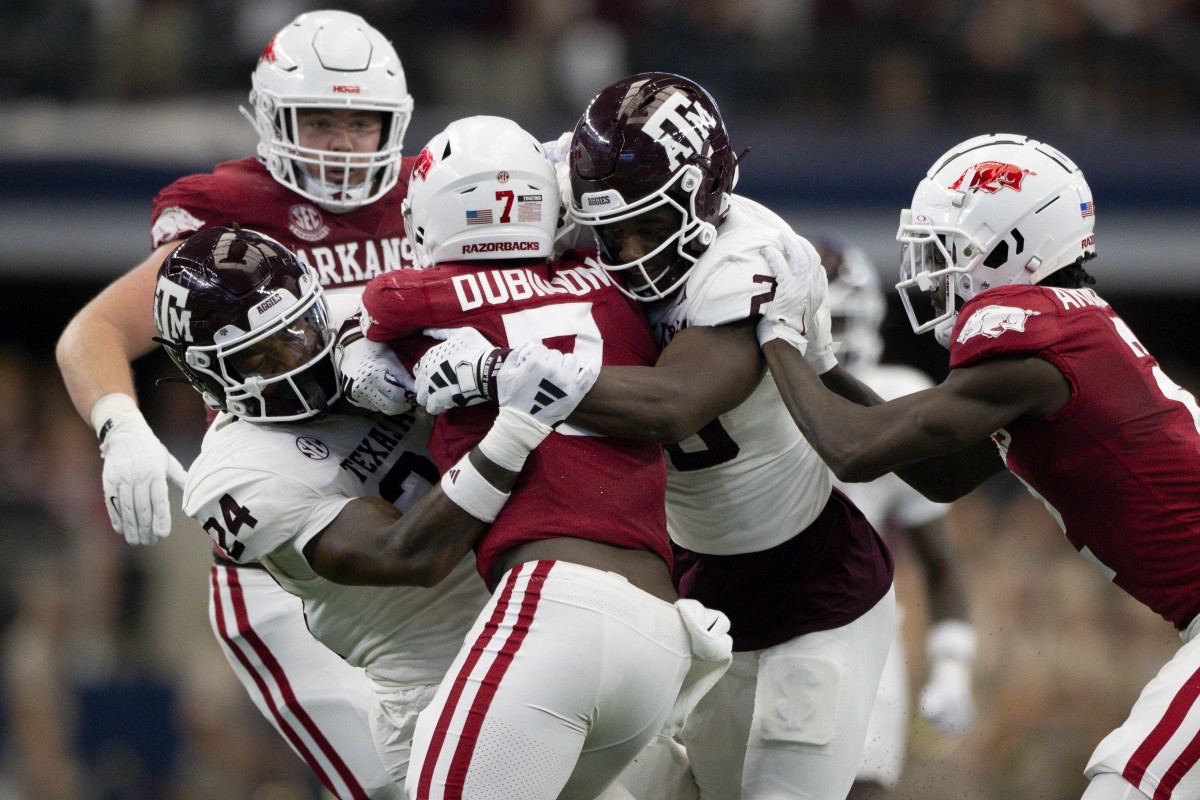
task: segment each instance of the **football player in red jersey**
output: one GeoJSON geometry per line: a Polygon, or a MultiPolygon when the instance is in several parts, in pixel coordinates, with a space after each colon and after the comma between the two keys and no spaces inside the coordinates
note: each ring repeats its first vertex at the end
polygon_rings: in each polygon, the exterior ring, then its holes
{"type": "MultiPolygon", "coordinates": [[[[671,554],[664,511],[665,470],[659,445],[617,440],[565,425],[552,433],[530,457],[511,497],[476,547],[477,568],[495,591],[430,705],[418,718],[408,779],[410,798],[594,798],[661,732],[678,730],[685,712],[722,673],[729,661],[728,619],[694,601],[678,601],[670,576],[671,554]]],[[[392,341],[409,368],[422,356],[433,362],[433,381],[462,380],[453,346],[422,336],[424,329],[472,325],[498,350],[538,340],[575,354],[583,365],[651,364],[658,353],[644,319],[588,254],[572,252],[550,262],[561,209],[556,173],[536,139],[507,119],[472,116],[453,123],[426,146],[414,171],[405,213],[420,270],[381,275],[370,283],[363,297],[365,333],[373,341],[392,341]]],[[[497,411],[490,405],[449,409],[435,424],[429,450],[440,470],[453,472],[465,452],[485,433],[497,411]]],[[[492,371],[486,366],[472,380],[486,388],[492,371]]]]}
{"type": "Polygon", "coordinates": [[[1096,291],[1083,263],[1095,256],[1093,195],[1078,166],[1054,148],[1022,136],[998,134],[979,136],[955,146],[934,163],[902,216],[897,238],[904,245],[899,290],[915,331],[932,331],[950,353],[950,374],[939,386],[868,408],[848,402],[826,390],[800,353],[808,346],[799,333],[824,299],[823,273],[796,272],[777,264],[778,294],[760,330],[766,357],[799,426],[841,479],[861,482],[905,466],[932,498],[952,501],[1007,467],[1041,499],[1075,548],[1111,581],[1178,628],[1184,645],[1145,688],[1126,721],[1098,745],[1087,766],[1085,800],[1200,799],[1200,772],[1194,769],[1200,732],[1197,683],[1200,651],[1200,409],[1192,395],[1171,381],[1126,323],[1096,291]]]}
{"type": "MultiPolygon", "coordinates": [[[[137,407],[129,362],[155,348],[151,309],[158,269],[169,253],[186,237],[211,227],[240,225],[276,238],[317,271],[335,318],[356,307],[362,287],[375,274],[412,264],[400,212],[412,159],[401,159],[401,144],[413,109],[401,63],[390,42],[358,16],[338,11],[316,11],[299,16],[267,44],[252,76],[249,117],[260,137],[257,156],[217,165],[211,173],[187,176],[164,188],[153,201],[150,256],[91,300],[66,327],[57,345],[57,359],[74,405],[100,434],[105,498],[114,527],[132,544],[151,544],[170,532],[167,478],[181,485],[183,469],[156,438],[137,407]]],[[[299,600],[282,591],[261,567],[235,565],[217,553],[211,576],[210,619],[228,660],[258,708],[339,798],[387,797],[395,789],[371,743],[367,719],[370,688],[360,670],[352,669],[308,634],[299,600]]]]}

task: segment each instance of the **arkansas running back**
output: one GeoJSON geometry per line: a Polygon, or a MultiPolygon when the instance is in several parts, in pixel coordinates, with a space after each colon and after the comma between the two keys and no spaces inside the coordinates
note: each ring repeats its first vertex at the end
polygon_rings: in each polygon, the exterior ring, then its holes
{"type": "MultiPolygon", "coordinates": [[[[471,326],[497,345],[510,348],[531,340],[580,357],[620,365],[652,363],[658,353],[643,318],[612,285],[611,278],[586,253],[572,251],[556,263],[521,266],[483,262],[446,264],[423,270],[390,273],[369,284],[362,301],[369,320],[365,335],[375,341],[392,341],[399,356],[410,369],[435,340],[420,335],[424,329],[471,326]]],[[[598,541],[649,550],[670,563],[661,497],[666,482],[659,445],[593,436],[563,425],[532,453],[510,500],[476,549],[480,572],[489,582],[496,578],[489,572],[498,554],[525,541],[548,538],[569,531],[585,530],[598,541]]],[[[496,408],[484,405],[452,410],[438,417],[428,448],[440,471],[448,469],[488,431],[496,408]]]]}

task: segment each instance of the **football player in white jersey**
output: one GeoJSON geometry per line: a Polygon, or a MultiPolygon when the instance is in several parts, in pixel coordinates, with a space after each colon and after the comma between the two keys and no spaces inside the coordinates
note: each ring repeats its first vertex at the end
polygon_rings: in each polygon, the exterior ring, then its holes
{"type": "MultiPolygon", "coordinates": [[[[889,543],[897,536],[903,537],[918,560],[930,611],[930,625],[925,641],[929,675],[918,700],[917,712],[943,736],[961,735],[975,719],[970,680],[977,636],[967,617],[966,592],[944,528],[946,505],[930,501],[891,472],[869,483],[846,483],[834,478],[834,482],[862,511],[889,543]]],[[[887,400],[927,388],[934,384],[924,373],[908,365],[879,363],[885,346],[880,332],[887,308],[877,270],[863,250],[835,237],[808,237],[820,256],[828,281],[834,351],[839,363],[887,400]]],[[[898,625],[871,715],[863,758],[849,796],[850,800],[881,800],[892,797],[904,766],[909,730],[909,675],[898,625]]],[[[898,608],[899,622],[906,617],[898,608]]]]}
{"type": "MultiPolygon", "coordinates": [[[[159,267],[170,252],[197,231],[236,224],[267,233],[317,269],[335,315],[357,307],[363,284],[376,272],[412,263],[400,211],[413,159],[400,156],[413,104],[398,55],[384,36],[356,14],[323,9],[299,15],[268,42],[253,73],[249,116],[259,137],[257,156],[218,164],[211,173],[186,176],[165,187],[153,201],[150,252],[146,259],[101,291],[71,320],[58,341],[56,357],[76,409],[101,435],[104,495],[114,527],[132,545],[152,545],[171,530],[168,479],[181,488],[185,472],[151,430],[138,407],[130,363],[155,349],[151,304],[159,267]]],[[[334,796],[347,800],[369,796],[392,783],[366,732],[371,688],[365,676],[316,642],[306,628],[302,606],[257,565],[237,564],[214,548],[208,604],[211,627],[231,667],[254,703],[334,796]]]]}
{"type": "Polygon", "coordinates": [[[432,697],[488,596],[470,549],[504,505],[528,453],[562,420],[594,380],[595,368],[580,368],[577,358],[528,344],[506,359],[495,378],[501,411],[486,438],[451,469],[441,484],[426,449],[430,421],[421,411],[386,418],[335,404],[341,394],[325,300],[315,272],[272,239],[244,229],[214,228],[192,235],[161,266],[154,307],[160,342],[210,407],[221,412],[207,433],[184,490],[183,507],[236,563],[260,562],[283,588],[303,601],[305,619],[314,636],[351,665],[364,670],[372,685],[371,733],[395,784],[372,791],[371,797],[401,798],[416,717],[432,697]],[[550,404],[531,402],[538,382],[555,386],[550,404]]]}
{"type": "MultiPolygon", "coordinates": [[[[606,367],[571,422],[608,435],[668,443],[667,519],[676,554],[675,580],[681,595],[725,612],[731,618],[735,660],[723,678],[699,703],[682,732],[701,795],[708,800],[847,796],[860,760],[870,712],[894,631],[895,613],[891,557],[859,509],[832,487],[828,469],[795,427],[765,367],[754,329],[775,291],[769,259],[817,263],[813,247],[766,207],[732,193],[738,166],[717,105],[703,88],[682,76],[646,72],[615,82],[595,97],[573,131],[569,164],[572,222],[595,230],[601,263],[631,299],[642,304],[663,352],[654,367],[606,367]]],[[[472,393],[459,384],[430,390],[425,376],[417,376],[421,400],[430,411],[446,410],[472,393]]],[[[835,366],[826,317],[822,367],[836,383],[845,371],[835,366]]],[[[447,341],[466,348],[471,334],[461,333],[447,341]]],[[[857,381],[846,380],[848,393],[863,391],[857,381]]]]}

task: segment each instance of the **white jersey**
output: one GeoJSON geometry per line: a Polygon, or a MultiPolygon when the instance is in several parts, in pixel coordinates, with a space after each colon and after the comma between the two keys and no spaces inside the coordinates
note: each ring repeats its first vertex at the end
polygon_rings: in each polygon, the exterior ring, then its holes
{"type": "MultiPolygon", "coordinates": [[[[846,484],[834,479],[834,483],[861,510],[877,531],[884,535],[892,524],[908,528],[923,526],[945,515],[946,505],[929,500],[893,473],[888,473],[872,481],[846,484]]],[[[927,375],[909,366],[885,364],[855,371],[855,376],[887,401],[932,387],[934,383],[927,375]]]]}
{"type": "MultiPolygon", "coordinates": [[[[803,438],[784,405],[772,376],[768,372],[747,400],[677,445],[668,445],[667,521],[671,538],[679,544],[698,553],[725,555],[762,551],[781,544],[809,526],[823,509],[831,491],[830,474],[812,446],[803,438]]],[[[788,260],[819,258],[810,244],[767,208],[745,198],[733,196],[730,212],[718,230],[717,240],[696,263],[676,301],[652,320],[659,343],[664,348],[675,333],[691,326],[716,326],[754,317],[774,282],[761,250],[774,247],[788,260]]]]}
{"type": "Polygon", "coordinates": [[[363,668],[375,683],[386,688],[438,684],[460,648],[464,636],[489,597],[470,555],[435,588],[338,585],[315,574],[303,554],[303,547],[334,520],[348,502],[360,496],[381,496],[405,511],[439,479],[425,449],[431,425],[423,412],[391,418],[339,414],[295,424],[253,424],[222,413],[204,437],[201,453],[191,467],[183,499],[184,510],[204,527],[223,551],[237,563],[261,562],[284,589],[302,599],[308,626],[315,637],[349,663],[363,668]]]}

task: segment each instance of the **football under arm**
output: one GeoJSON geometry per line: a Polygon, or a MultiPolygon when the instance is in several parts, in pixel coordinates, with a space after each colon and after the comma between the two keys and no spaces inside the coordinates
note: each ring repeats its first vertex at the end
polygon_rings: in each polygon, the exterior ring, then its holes
{"type": "MultiPolygon", "coordinates": [[[[468,512],[442,489],[445,480],[464,480],[464,475],[452,469],[423,497],[403,515],[394,505],[378,497],[361,497],[351,501],[327,527],[305,545],[304,554],[316,574],[336,583],[354,585],[400,585],[433,586],[447,576],[471,549],[490,523],[468,512]]],[[[480,453],[477,446],[467,455],[480,478],[495,492],[508,494],[516,483],[519,473],[502,468],[480,453]]]]}
{"type": "Polygon", "coordinates": [[[666,347],[653,367],[625,366],[606,366],[601,369],[598,380],[570,417],[571,423],[608,436],[664,443],[674,443],[686,438],[720,415],[738,406],[754,391],[762,377],[764,367],[755,332],[755,322],[748,321],[714,327],[705,326],[689,327],[678,333],[666,347]]]}

